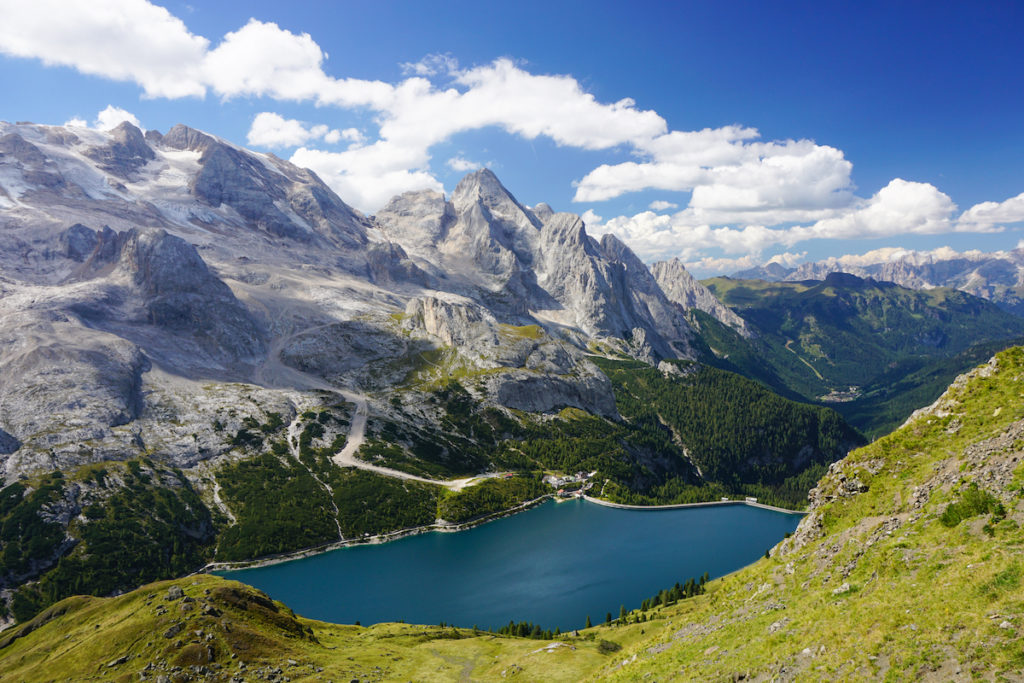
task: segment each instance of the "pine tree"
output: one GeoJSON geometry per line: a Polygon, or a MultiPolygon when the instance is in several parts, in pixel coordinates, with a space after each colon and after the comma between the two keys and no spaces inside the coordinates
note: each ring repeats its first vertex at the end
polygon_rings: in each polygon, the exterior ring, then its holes
{"type": "Polygon", "coordinates": [[[591,619],[589,615],[587,615],[585,624],[585,628],[591,628],[592,624],[591,619]]]}

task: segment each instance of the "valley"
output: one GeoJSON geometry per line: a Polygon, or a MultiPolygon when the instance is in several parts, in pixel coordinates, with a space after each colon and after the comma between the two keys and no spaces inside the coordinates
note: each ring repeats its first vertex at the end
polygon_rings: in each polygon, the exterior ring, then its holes
{"type": "MultiPolygon", "coordinates": [[[[96,653],[43,656],[40,638],[59,632],[80,644],[77,620],[100,619],[93,628],[120,628],[100,615],[146,610],[109,641],[130,655],[164,672],[178,665],[221,679],[230,658],[271,665],[286,656],[346,675],[364,665],[338,663],[323,643],[347,653],[366,645],[360,661],[393,675],[421,676],[424,666],[457,666],[469,677],[529,670],[529,677],[624,676],[639,658],[654,672],[691,664],[659,657],[721,630],[744,645],[701,650],[720,668],[768,665],[749,623],[792,646],[813,636],[788,616],[761,625],[776,593],[841,632],[832,609],[796,596],[789,563],[810,595],[837,590],[838,574],[872,595],[847,542],[851,527],[870,535],[893,514],[933,545],[939,505],[963,498],[967,517],[995,515],[988,527],[1010,544],[1017,491],[1002,478],[979,480],[990,499],[945,480],[928,514],[906,512],[909,481],[932,482],[923,461],[945,464],[1020,418],[1012,388],[1020,350],[1001,351],[1024,337],[1024,319],[980,297],[952,289],[913,289],[842,273],[792,283],[717,278],[700,283],[677,260],[648,265],[614,235],[591,238],[581,216],[523,204],[487,168],[466,175],[450,196],[431,190],[402,193],[371,217],[350,207],[312,172],[183,125],[146,133],[126,122],[111,130],[0,123],[0,177],[7,198],[0,215],[0,568],[0,657],[13,677],[96,665],[96,653]],[[289,581],[314,591],[298,615],[258,591],[196,571],[305,558],[250,571],[266,574],[370,551],[397,558],[381,564],[416,568],[402,548],[467,542],[549,515],[583,511],[594,519],[573,540],[592,540],[618,527],[615,544],[652,566],[685,531],[715,529],[726,540],[743,521],[716,528],[713,515],[763,514],[796,523],[795,517],[737,506],[654,512],[550,502],[557,482],[582,471],[587,496],[626,507],[750,499],[793,511],[811,510],[796,532],[756,565],[742,570],[792,528],[769,524],[767,533],[726,545],[740,553],[724,565],[690,566],[674,555],[672,570],[573,604],[575,611],[625,609],[617,622],[588,629],[559,617],[565,605],[547,613],[507,613],[523,596],[498,599],[478,585],[472,601],[492,603],[487,625],[496,629],[508,619],[578,633],[543,652],[566,668],[533,667],[539,644],[469,628],[460,614],[428,613],[456,627],[334,626],[307,619],[408,619],[396,611],[307,615],[320,594],[309,577],[289,581]],[[985,377],[957,381],[999,398],[1001,409],[967,395],[958,428],[942,413],[948,444],[919,418],[891,435],[914,411],[932,403],[956,376],[999,353],[985,377]],[[612,519],[673,514],[679,521],[633,538],[612,519]],[[708,572],[717,578],[709,584],[651,606],[643,598],[708,572]],[[677,630],[695,609],[704,621],[677,630]],[[429,530],[472,530],[441,539],[429,530]],[[377,548],[370,541],[416,536],[377,548]]],[[[834,671],[855,677],[871,667],[840,648],[834,671]]],[[[985,600],[1017,615],[1005,591],[993,589],[985,600]]],[[[569,551],[556,542],[527,571],[569,551]]],[[[808,657],[778,664],[813,677],[808,657]]],[[[889,660],[888,665],[916,672],[924,664],[889,660]]],[[[593,565],[612,566],[615,557],[594,556],[593,565]]]]}
{"type": "Polygon", "coordinates": [[[1022,450],[1024,349],[1014,347],[956,380],[938,401],[891,434],[833,464],[812,492],[810,509],[794,533],[753,564],[723,578],[701,583],[705,590],[681,599],[644,600],[585,628],[535,638],[501,635],[463,626],[390,623],[342,626],[303,618],[255,589],[216,577],[201,576],[154,584],[115,598],[69,598],[3,635],[0,644],[6,675],[21,680],[48,680],[57,672],[84,680],[135,675],[184,675],[209,680],[286,675],[295,680],[344,677],[377,680],[399,678],[501,680],[513,675],[526,680],[631,680],[645,676],[662,678],[819,680],[823,678],[926,680],[1012,679],[1022,667],[1019,644],[1022,523],[1024,519],[1024,454],[1022,450]]]}

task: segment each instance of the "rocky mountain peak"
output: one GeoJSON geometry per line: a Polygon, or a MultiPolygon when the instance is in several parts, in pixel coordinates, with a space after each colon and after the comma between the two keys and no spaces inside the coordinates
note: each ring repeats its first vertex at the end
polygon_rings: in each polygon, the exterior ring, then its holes
{"type": "Polygon", "coordinates": [[[666,261],[655,263],[651,268],[651,272],[668,298],[687,310],[696,308],[707,313],[721,322],[735,329],[744,336],[749,337],[751,333],[745,321],[738,315],[719,301],[706,287],[693,277],[677,257],[666,261]]]}
{"type": "Polygon", "coordinates": [[[200,131],[191,128],[182,124],[176,124],[167,133],[163,135],[161,140],[162,144],[173,149],[203,152],[207,147],[215,142],[215,138],[200,131]]]}
{"type": "Polygon", "coordinates": [[[596,255],[596,251],[593,247],[593,240],[586,234],[584,221],[577,215],[568,213],[553,214],[546,220],[542,229],[542,243],[544,249],[557,251],[566,248],[580,248],[596,255]]]}
{"type": "Polygon", "coordinates": [[[460,181],[452,195],[452,203],[461,214],[475,204],[485,208],[494,218],[514,225],[518,227],[539,229],[541,222],[527,209],[505,188],[497,177],[490,169],[484,168],[469,174],[460,181]]]}
{"type": "Polygon", "coordinates": [[[551,206],[545,202],[541,202],[533,207],[531,210],[535,217],[543,223],[549,220],[555,213],[551,206]]]}
{"type": "Polygon", "coordinates": [[[445,199],[444,193],[431,190],[406,192],[391,199],[385,207],[376,214],[375,218],[380,229],[390,239],[401,243],[414,253],[422,249],[433,247],[445,238],[448,229],[455,221],[454,207],[445,199]]]}
{"type": "Polygon", "coordinates": [[[127,180],[132,179],[140,168],[157,157],[140,130],[126,120],[107,134],[109,141],[103,145],[91,147],[84,151],[84,155],[97,162],[100,168],[108,173],[127,180]]]}

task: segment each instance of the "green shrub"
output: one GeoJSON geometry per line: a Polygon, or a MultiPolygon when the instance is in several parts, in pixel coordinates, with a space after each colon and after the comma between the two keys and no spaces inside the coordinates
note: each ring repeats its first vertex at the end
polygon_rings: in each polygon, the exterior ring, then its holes
{"type": "Polygon", "coordinates": [[[950,528],[957,526],[963,520],[979,515],[991,513],[997,518],[1005,517],[1005,509],[998,499],[991,494],[979,488],[976,483],[972,483],[969,487],[962,492],[960,500],[949,505],[940,517],[941,524],[950,528]]]}

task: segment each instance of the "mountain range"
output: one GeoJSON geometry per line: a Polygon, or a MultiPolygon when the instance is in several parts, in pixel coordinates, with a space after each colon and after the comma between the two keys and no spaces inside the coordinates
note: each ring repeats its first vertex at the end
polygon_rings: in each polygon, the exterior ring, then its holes
{"type": "Polygon", "coordinates": [[[942,392],[929,362],[956,373],[983,351],[1024,333],[1024,320],[976,297],[944,289],[926,293],[851,277],[775,286],[696,281],[677,259],[649,267],[614,235],[593,239],[580,216],[522,204],[486,169],[466,175],[450,195],[425,190],[396,196],[373,217],[354,210],[310,171],[179,124],[164,134],[123,124],[112,130],[0,123],[0,484],[0,617],[24,620],[65,596],[83,592],[104,595],[193,571],[212,559],[234,561],[321,547],[400,529],[471,522],[550,493],[542,474],[586,472],[610,500],[643,504],[705,500],[741,494],[796,508],[827,468],[881,426],[872,409],[885,402],[889,425],[942,392]],[[838,352],[863,342],[863,354],[850,363],[838,352]],[[855,384],[862,401],[832,401],[855,384]]]}
{"type": "Polygon", "coordinates": [[[738,272],[731,277],[738,279],[757,279],[774,282],[781,281],[822,280],[832,272],[844,272],[862,277],[891,282],[914,289],[945,287],[957,289],[992,301],[1004,309],[1024,316],[1024,249],[986,253],[978,251],[958,252],[945,248],[927,252],[889,248],[877,250],[861,256],[831,258],[790,267],[772,263],[738,272]]]}

